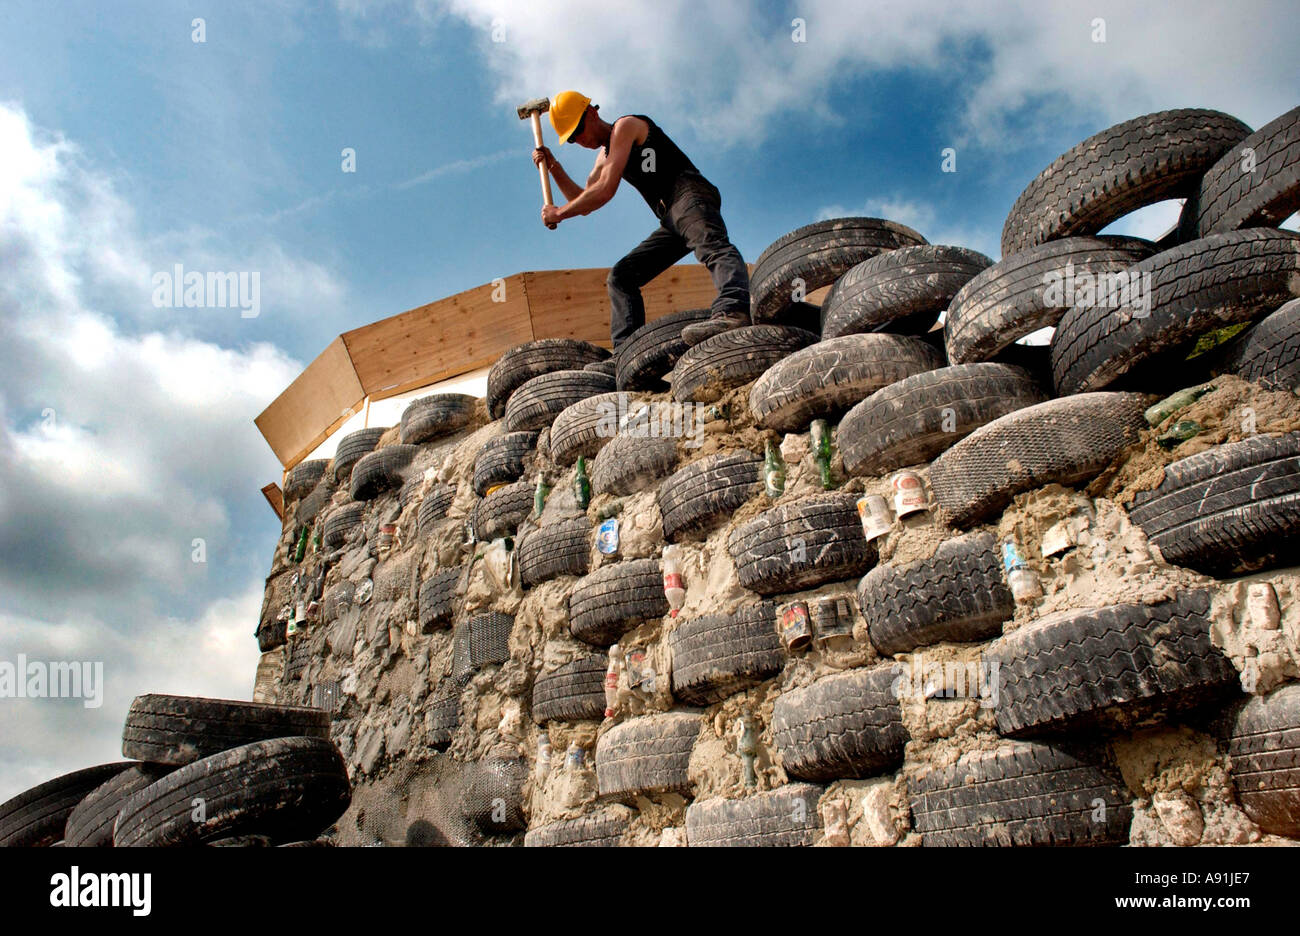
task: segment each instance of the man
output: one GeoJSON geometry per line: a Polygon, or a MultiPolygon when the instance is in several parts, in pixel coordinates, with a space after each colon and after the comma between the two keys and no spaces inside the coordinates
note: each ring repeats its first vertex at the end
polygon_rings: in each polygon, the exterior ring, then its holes
{"type": "Polygon", "coordinates": [[[547,225],[596,211],[613,197],[622,178],[639,191],[661,222],[657,229],[611,268],[607,283],[611,304],[611,334],[615,352],[645,320],[641,287],[692,251],[708,269],[718,293],[712,304],[710,318],[683,329],[683,340],[692,345],[727,330],[751,324],[748,270],[738,250],[730,242],[720,212],[720,193],[647,115],[620,116],[612,125],[603,121],[590,99],[572,90],[555,95],[549,117],[561,143],[569,142],[600,151],[584,188],[575,184],[546,146],[533,150],[533,162],[546,167],[569,202],[562,206],[545,206],[541,218],[547,225]]]}

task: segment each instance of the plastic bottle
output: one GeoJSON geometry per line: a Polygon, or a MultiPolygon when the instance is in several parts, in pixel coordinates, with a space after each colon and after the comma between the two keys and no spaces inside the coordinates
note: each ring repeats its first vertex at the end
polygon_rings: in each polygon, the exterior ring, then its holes
{"type": "Polygon", "coordinates": [[[810,436],[815,459],[819,467],[823,490],[831,490],[834,486],[831,474],[832,434],[828,421],[824,419],[817,419],[812,422],[810,429],[810,436]]]}
{"type": "Polygon", "coordinates": [[[765,489],[767,496],[774,500],[780,497],[784,491],[786,469],[784,461],[777,447],[773,441],[767,440],[763,470],[763,477],[765,489]]]}
{"type": "Polygon", "coordinates": [[[605,703],[604,718],[610,718],[614,717],[617,697],[619,670],[623,656],[620,646],[616,643],[610,646],[608,653],[608,665],[604,683],[605,703]]]}
{"type": "Polygon", "coordinates": [[[580,510],[585,511],[590,503],[591,491],[591,486],[586,467],[584,456],[578,455],[574,484],[575,499],[580,510]]]}
{"type": "Polygon", "coordinates": [[[675,618],[684,603],[685,595],[681,567],[680,551],[676,543],[665,547],[663,555],[663,572],[664,592],[670,606],[670,616],[675,618]]]}
{"type": "Polygon", "coordinates": [[[552,745],[547,731],[543,730],[539,732],[538,739],[536,770],[538,781],[544,781],[550,770],[552,755],[552,745]]]}

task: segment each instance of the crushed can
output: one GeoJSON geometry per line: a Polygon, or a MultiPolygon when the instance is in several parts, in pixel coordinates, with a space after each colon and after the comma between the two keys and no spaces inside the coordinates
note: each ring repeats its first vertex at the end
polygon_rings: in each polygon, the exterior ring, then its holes
{"type": "Polygon", "coordinates": [[[853,603],[849,595],[832,595],[816,599],[809,604],[810,617],[818,646],[823,646],[829,641],[838,637],[851,637],[853,632],[853,603]]]}
{"type": "Polygon", "coordinates": [[[788,652],[794,652],[806,648],[812,639],[811,621],[808,607],[805,602],[799,601],[782,606],[778,611],[778,631],[788,652]]]}

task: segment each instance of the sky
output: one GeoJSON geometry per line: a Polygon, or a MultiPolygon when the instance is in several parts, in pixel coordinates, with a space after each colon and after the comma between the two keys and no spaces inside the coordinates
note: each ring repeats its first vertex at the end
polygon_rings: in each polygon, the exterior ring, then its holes
{"type": "MultiPolygon", "coordinates": [[[[1004,214],[1026,184],[1063,150],[1116,122],[1168,107],[1219,108],[1257,128],[1298,104],[1300,23],[1290,2],[1073,3],[802,0],[793,3],[420,0],[82,2],[9,0],[0,6],[0,660],[101,662],[103,701],[0,698],[0,801],[59,773],[120,758],[120,726],[131,697],[148,691],[249,699],[258,655],[253,635],[279,526],[259,491],[281,471],[252,420],[338,333],[518,271],[610,266],[657,224],[630,187],[597,213],[544,229],[529,126],[516,118],[514,105],[571,87],[591,96],[604,117],[649,113],[723,192],[723,218],[747,261],[783,233],[821,218],[866,214],[907,223],[933,242],[969,246],[996,258],[1004,214]],[[188,307],[158,300],[156,276],[181,269],[258,274],[257,315],[235,307],[188,307]],[[956,172],[941,172],[944,149],[955,150],[956,172]]],[[[1177,220],[1178,204],[1164,202],[1116,223],[1111,230],[1157,237],[1177,220]]],[[[594,154],[569,145],[555,152],[573,177],[584,178],[594,154]]]]}

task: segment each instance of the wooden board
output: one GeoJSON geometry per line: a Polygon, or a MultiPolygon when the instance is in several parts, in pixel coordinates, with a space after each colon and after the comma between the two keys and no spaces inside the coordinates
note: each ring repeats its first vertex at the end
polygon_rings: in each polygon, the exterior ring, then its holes
{"type": "Polygon", "coordinates": [[[282,465],[290,466],[327,438],[330,427],[340,425],[363,401],[365,393],[341,336],[335,339],[254,421],[282,465]]]}
{"type": "Polygon", "coordinates": [[[274,483],[271,483],[264,486],[261,490],[268,503],[275,512],[278,518],[283,522],[284,514],[284,510],[283,495],[280,486],[274,483]]]}

